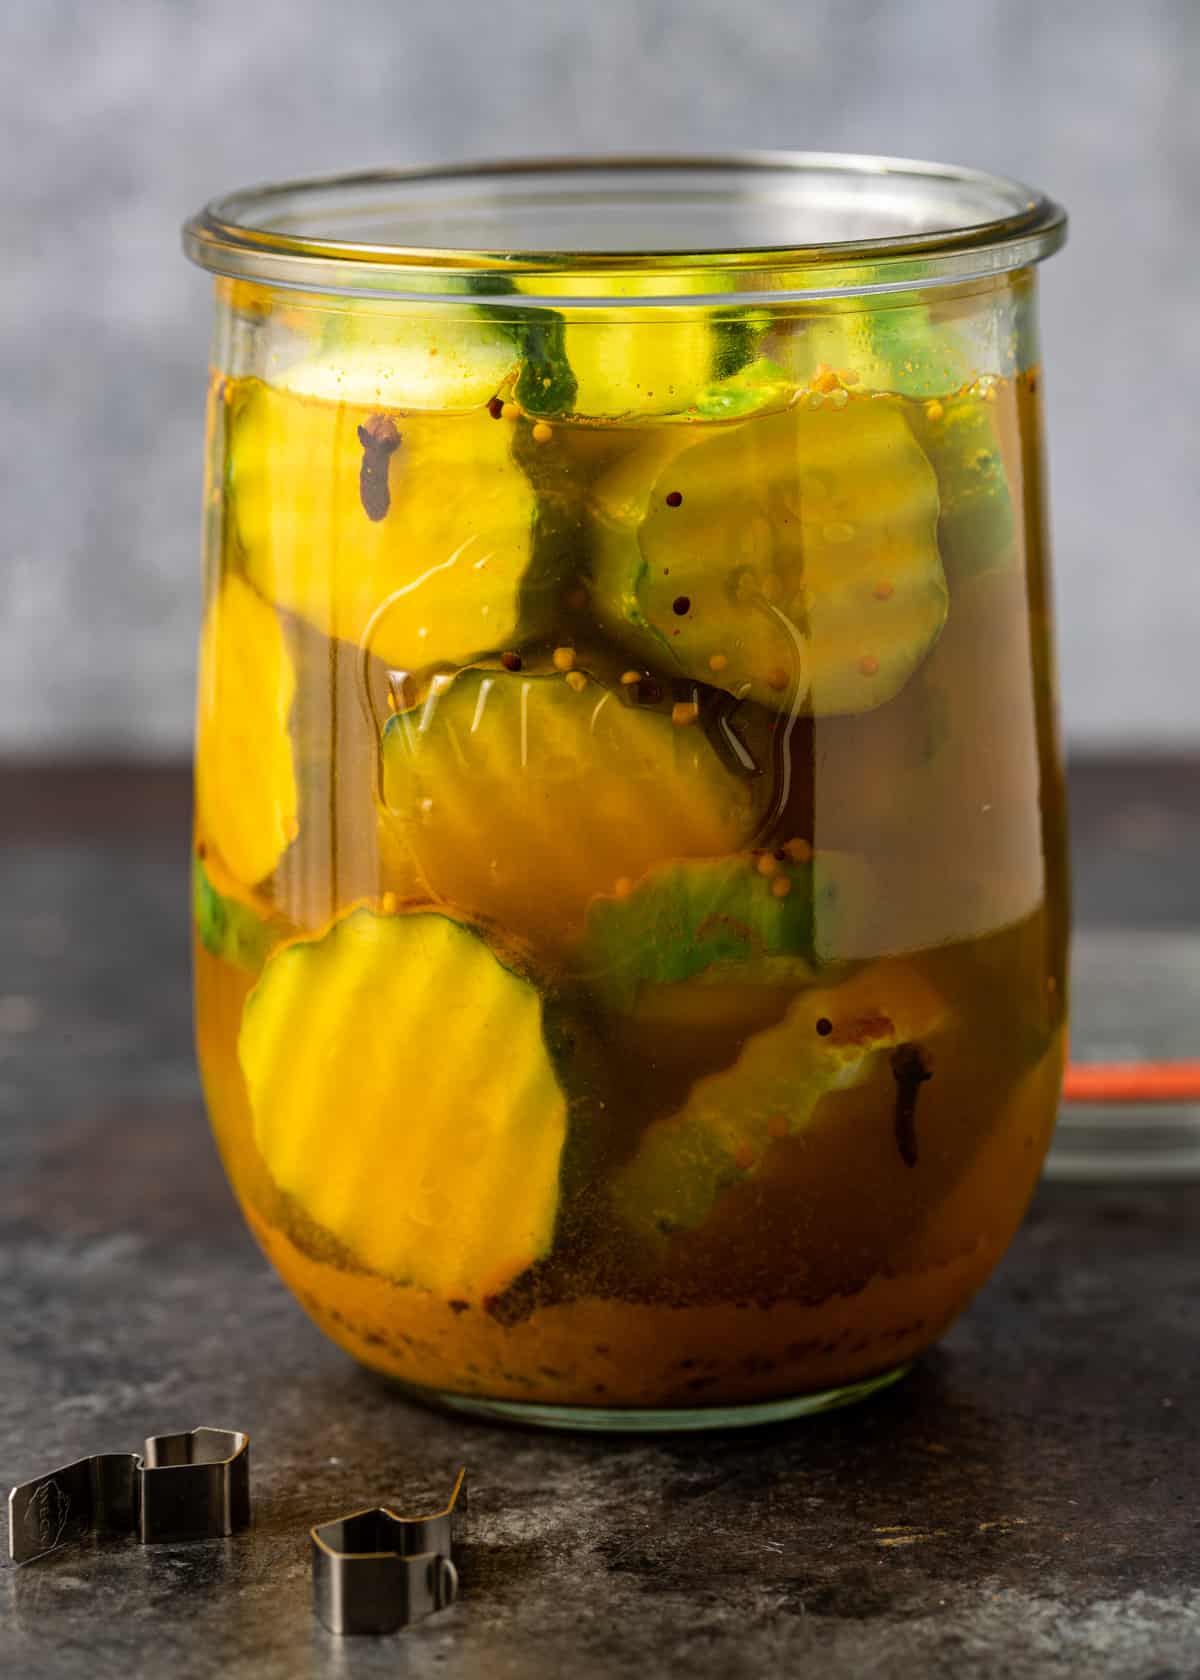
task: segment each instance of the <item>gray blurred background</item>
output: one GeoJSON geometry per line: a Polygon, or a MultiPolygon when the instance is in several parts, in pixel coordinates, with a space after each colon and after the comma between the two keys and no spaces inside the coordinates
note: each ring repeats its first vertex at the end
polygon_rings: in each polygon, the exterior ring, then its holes
{"type": "Polygon", "coordinates": [[[276,175],[516,152],[771,147],[866,150],[958,161],[1027,178],[1062,199],[1073,215],[1071,244],[1045,268],[1043,320],[1066,734],[1075,749],[1179,748],[1200,743],[1200,12],[1196,0],[815,0],[437,0],[341,0],[8,0],[0,20],[0,197],[5,233],[0,295],[0,755],[176,758],[189,750],[198,587],[199,478],[209,282],[178,254],[177,223],[214,192],[276,175]]]}

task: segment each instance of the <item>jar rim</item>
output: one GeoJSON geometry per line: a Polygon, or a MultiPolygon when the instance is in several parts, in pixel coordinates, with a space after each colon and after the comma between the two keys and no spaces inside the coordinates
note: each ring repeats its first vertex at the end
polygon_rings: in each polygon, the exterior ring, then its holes
{"type": "Polygon", "coordinates": [[[865,295],[984,280],[1027,266],[1060,248],[1067,218],[1055,201],[1015,180],[967,168],[900,158],[821,152],[749,151],[715,155],[607,155],[521,158],[331,175],[251,187],[213,200],[183,226],[184,249],[193,262],[219,275],[271,286],[344,296],[421,301],[486,294],[491,307],[746,303],[865,295]],[[744,238],[706,237],[709,227],[744,238]]]}

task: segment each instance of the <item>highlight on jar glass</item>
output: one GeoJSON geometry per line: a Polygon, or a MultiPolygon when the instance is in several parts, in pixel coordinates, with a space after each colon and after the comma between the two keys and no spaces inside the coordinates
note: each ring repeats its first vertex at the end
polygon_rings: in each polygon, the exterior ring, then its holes
{"type": "Polygon", "coordinates": [[[1024,186],[960,170],[880,159],[770,154],[728,159],[531,162],[305,182],[233,195],[187,225],[187,251],[218,277],[207,434],[206,585],[200,668],[193,876],[197,1034],[207,1102],[228,1173],[257,1240],[318,1325],[357,1359],[443,1406],[561,1426],[643,1429],[730,1426],[823,1410],[882,1388],[943,1333],[989,1276],[1019,1224],[1050,1140],[1064,1057],[1067,892],[1044,536],[1035,263],[1062,243],[1062,211],[1024,186]]]}

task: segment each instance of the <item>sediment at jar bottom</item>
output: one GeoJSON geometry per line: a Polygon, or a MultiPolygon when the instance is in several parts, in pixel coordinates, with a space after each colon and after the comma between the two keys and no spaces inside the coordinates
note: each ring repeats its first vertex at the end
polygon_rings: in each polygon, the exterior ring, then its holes
{"type": "Polygon", "coordinates": [[[427,1294],[400,1291],[380,1277],[342,1271],[308,1256],[248,1206],[245,1214],[264,1251],[315,1323],[359,1362],[383,1374],[428,1391],[547,1404],[616,1407],[708,1406],[794,1396],[836,1387],[901,1365],[938,1340],[986,1280],[1011,1236],[1012,1225],[939,1266],[901,1277],[872,1279],[862,1290],[815,1305],[779,1301],[768,1307],[732,1301],[682,1308],[591,1297],[541,1309],[519,1324],[505,1327],[483,1311],[467,1311],[427,1294]]]}

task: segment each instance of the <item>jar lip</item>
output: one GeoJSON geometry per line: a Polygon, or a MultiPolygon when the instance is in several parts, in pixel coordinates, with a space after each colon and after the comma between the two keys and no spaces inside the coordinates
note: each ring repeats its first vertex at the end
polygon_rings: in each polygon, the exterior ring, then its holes
{"type": "Polygon", "coordinates": [[[252,187],[213,200],[183,226],[184,250],[193,261],[220,276],[335,295],[418,300],[487,295],[490,306],[669,304],[765,301],[869,294],[986,279],[1043,259],[1064,242],[1067,216],[1053,200],[1017,181],[971,169],[899,158],[819,152],[752,151],[715,155],[606,155],[522,158],[332,175],[252,187]],[[720,240],[684,237],[721,217],[746,230],[833,229],[840,218],[855,236],[838,238],[720,240]],[[540,218],[547,229],[587,230],[563,243],[518,236],[540,218]],[[645,228],[646,241],[593,242],[611,224],[645,228]],[[442,238],[378,238],[378,227],[442,233],[442,238]],[[510,236],[462,242],[457,229],[510,236]]]}

